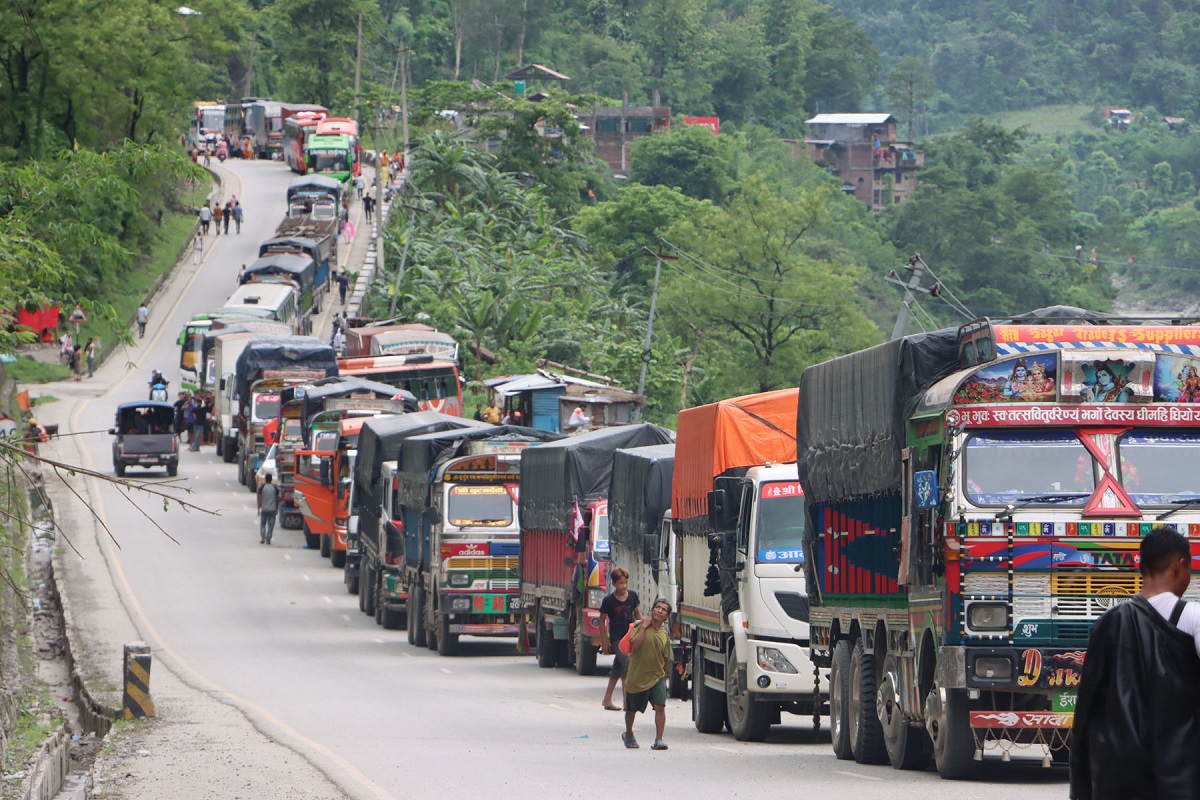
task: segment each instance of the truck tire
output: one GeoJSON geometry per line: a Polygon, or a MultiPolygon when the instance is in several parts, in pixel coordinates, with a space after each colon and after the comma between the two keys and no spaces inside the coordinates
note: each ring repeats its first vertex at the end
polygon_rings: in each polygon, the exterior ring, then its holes
{"type": "Polygon", "coordinates": [[[257,482],[257,477],[252,470],[247,476],[246,485],[249,492],[256,495],[258,487],[257,482]]]}
{"type": "Polygon", "coordinates": [[[692,674],[692,714],[696,730],[701,733],[721,733],[725,723],[725,703],[720,691],[707,686],[704,679],[704,659],[702,648],[697,644],[693,649],[692,674]]]}
{"type": "Polygon", "coordinates": [[[238,463],[238,479],[240,484],[245,485],[247,481],[247,466],[244,452],[239,454],[238,463]]]}
{"type": "Polygon", "coordinates": [[[929,764],[930,742],[923,729],[912,727],[900,707],[899,698],[902,691],[896,658],[889,654],[885,659],[883,671],[879,678],[876,704],[888,758],[893,768],[907,770],[922,770],[929,764]]]}
{"type": "Polygon", "coordinates": [[[375,598],[374,613],[375,624],[383,626],[383,614],[386,604],[384,600],[383,583],[383,573],[381,569],[375,575],[375,587],[374,594],[375,598]]]}
{"type": "Polygon", "coordinates": [[[347,557],[347,551],[343,550],[335,550],[331,549],[330,558],[332,567],[338,569],[344,568],[347,557]]]}
{"type": "Polygon", "coordinates": [[[423,589],[419,588],[414,584],[410,584],[409,590],[410,606],[413,610],[409,617],[408,628],[411,643],[417,647],[426,647],[426,634],[424,624],[424,607],[425,601],[423,589]]]}
{"type": "Polygon", "coordinates": [[[320,546],[320,541],[321,537],[316,534],[312,533],[308,524],[305,520],[302,526],[305,544],[305,547],[309,549],[318,549],[320,546]]]}
{"type": "Polygon", "coordinates": [[[368,561],[364,560],[362,567],[362,581],[360,587],[360,608],[367,616],[373,616],[375,612],[376,589],[374,571],[371,567],[368,561]]]}
{"type": "Polygon", "coordinates": [[[765,739],[777,710],[777,704],[756,701],[750,692],[739,689],[737,678],[738,666],[736,660],[736,653],[731,642],[725,658],[725,695],[727,720],[731,732],[738,741],[760,742],[765,739]]]}
{"type": "Polygon", "coordinates": [[[320,538],[319,547],[321,558],[330,558],[332,546],[332,533],[318,537],[320,538]]]}
{"type": "Polygon", "coordinates": [[[236,446],[231,447],[229,442],[223,435],[218,438],[218,442],[224,442],[222,449],[221,455],[225,463],[232,463],[235,459],[237,455],[237,450],[236,446]]]}
{"type": "Polygon", "coordinates": [[[126,467],[123,463],[117,462],[114,465],[114,470],[117,477],[121,478],[125,477],[126,473],[126,467]]]}
{"type": "Polygon", "coordinates": [[[941,689],[935,685],[926,700],[925,710],[927,729],[931,738],[934,762],[942,779],[955,780],[970,778],[976,772],[976,764],[974,760],[975,740],[970,728],[968,703],[964,689],[941,689]]]}
{"type": "Polygon", "coordinates": [[[218,434],[215,439],[215,444],[216,454],[223,457],[224,445],[223,447],[224,437],[218,434]]]}
{"type": "Polygon", "coordinates": [[[848,641],[843,639],[836,644],[832,653],[830,676],[830,725],[833,750],[837,760],[853,760],[849,731],[849,680],[851,655],[848,641]]]}
{"type": "Polygon", "coordinates": [[[390,630],[395,630],[406,626],[407,622],[406,616],[407,608],[407,604],[404,612],[399,611],[393,606],[386,603],[382,603],[381,622],[384,628],[390,630]]]}
{"type": "Polygon", "coordinates": [[[425,619],[421,622],[425,632],[425,644],[428,650],[438,651],[438,632],[428,621],[429,610],[426,609],[425,619]]]}
{"type": "Polygon", "coordinates": [[[553,638],[552,630],[546,626],[544,614],[539,610],[537,614],[536,637],[536,656],[538,668],[549,669],[558,667],[558,649],[553,638]]]}
{"type": "Polygon", "coordinates": [[[590,676],[595,674],[598,650],[589,637],[584,636],[581,621],[583,615],[579,615],[573,637],[575,669],[580,676],[590,676]]]}
{"type": "Polygon", "coordinates": [[[176,477],[178,474],[178,462],[168,464],[167,469],[167,473],[168,477],[176,477]]]}
{"type": "Polygon", "coordinates": [[[859,638],[855,643],[851,658],[849,682],[849,729],[851,745],[856,762],[863,764],[879,764],[887,761],[887,753],[883,741],[883,734],[876,708],[877,690],[874,656],[866,652],[863,639],[859,638]]]}
{"type": "Polygon", "coordinates": [[[450,621],[448,615],[439,614],[439,627],[437,651],[440,656],[449,657],[458,656],[459,634],[449,632],[450,621]]]}

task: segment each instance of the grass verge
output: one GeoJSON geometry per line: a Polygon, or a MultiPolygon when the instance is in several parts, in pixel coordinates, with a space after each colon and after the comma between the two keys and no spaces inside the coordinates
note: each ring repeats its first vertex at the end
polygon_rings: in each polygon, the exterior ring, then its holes
{"type": "Polygon", "coordinates": [[[1002,114],[993,115],[992,121],[1010,130],[1024,126],[1032,134],[1052,136],[1091,129],[1096,121],[1096,110],[1093,106],[1085,104],[1057,104],[1016,111],[1007,111],[1002,114]]]}

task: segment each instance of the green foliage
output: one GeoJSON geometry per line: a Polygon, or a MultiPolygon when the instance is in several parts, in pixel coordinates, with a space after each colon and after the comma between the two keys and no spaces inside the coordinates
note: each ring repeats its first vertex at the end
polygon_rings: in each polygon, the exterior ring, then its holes
{"type": "Polygon", "coordinates": [[[734,172],[725,139],[697,126],[680,126],[676,130],[639,139],[633,144],[631,180],[641,184],[673,187],[690,197],[721,203],[733,187],[734,172]]]}

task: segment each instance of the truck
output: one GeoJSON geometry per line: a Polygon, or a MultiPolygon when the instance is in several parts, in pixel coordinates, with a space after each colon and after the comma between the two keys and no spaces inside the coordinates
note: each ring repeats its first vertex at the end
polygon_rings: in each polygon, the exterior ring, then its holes
{"type": "Polygon", "coordinates": [[[227,463],[232,463],[237,455],[238,442],[236,425],[237,405],[235,372],[238,358],[243,350],[250,342],[265,336],[290,336],[290,328],[282,323],[263,320],[255,323],[267,323],[278,327],[275,331],[261,331],[258,324],[251,325],[247,322],[239,322],[227,328],[215,330],[210,328],[206,334],[204,347],[208,349],[205,358],[205,388],[214,392],[214,419],[217,454],[227,463]]]}
{"type": "Polygon", "coordinates": [[[293,336],[289,337],[256,337],[246,344],[237,358],[232,386],[227,383],[223,391],[234,391],[228,405],[237,407],[232,421],[237,431],[238,482],[252,486],[251,476],[255,468],[254,459],[266,451],[262,428],[264,424],[279,414],[280,392],[285,386],[337,375],[336,354],[330,345],[312,337],[293,336]]]}
{"type": "MultiPolygon", "coordinates": [[[[677,596],[675,541],[672,531],[671,499],[675,459],[675,443],[618,450],[614,453],[608,505],[608,540],[610,561],[613,568],[624,567],[630,574],[628,588],[638,594],[645,617],[656,598],[665,598],[674,606],[677,596]]],[[[673,613],[668,630],[673,648],[672,669],[668,677],[669,696],[681,699],[687,699],[686,678],[690,648],[685,648],[680,634],[679,615],[673,613]]]]}
{"type": "Polygon", "coordinates": [[[367,548],[378,542],[385,487],[381,484],[382,464],[398,460],[401,443],[409,437],[448,430],[488,427],[485,423],[430,411],[418,411],[398,416],[369,419],[362,427],[354,460],[353,480],[351,485],[347,526],[347,552],[344,580],[351,592],[359,594],[359,608],[364,613],[377,616],[378,622],[389,622],[388,627],[399,627],[400,620],[382,620],[383,609],[376,604],[379,577],[373,572],[377,557],[366,557],[367,548]]]}
{"type": "Polygon", "coordinates": [[[599,606],[607,592],[608,556],[608,496],[615,450],[674,442],[673,432],[648,423],[595,430],[524,450],[521,457],[520,531],[521,595],[526,614],[532,619],[538,667],[572,666],[583,676],[594,673],[601,631],[599,606]]]}
{"type": "Polygon", "coordinates": [[[726,725],[738,741],[762,741],[784,712],[812,715],[815,727],[823,710],[828,681],[810,659],[807,593],[801,539],[804,517],[803,497],[797,477],[795,430],[791,409],[796,405],[797,389],[788,389],[734,398],[679,412],[672,494],[679,624],[685,648],[689,649],[693,724],[700,733],[719,733],[726,725]]]}
{"type": "Polygon", "coordinates": [[[260,244],[258,256],[263,257],[279,253],[290,253],[311,257],[316,267],[313,282],[314,292],[328,291],[331,286],[331,271],[336,270],[338,263],[338,246],[339,218],[310,214],[301,216],[288,216],[281,221],[273,236],[260,244]]]}
{"type": "Polygon", "coordinates": [[[281,151],[282,122],[281,115],[282,103],[259,99],[250,103],[245,109],[245,128],[256,158],[263,159],[278,157],[281,151]]]}
{"type": "Polygon", "coordinates": [[[256,259],[247,266],[241,274],[240,285],[277,283],[292,286],[297,293],[297,315],[301,321],[296,327],[304,333],[311,333],[313,317],[320,312],[320,297],[325,287],[316,282],[316,263],[310,254],[289,252],[275,252],[256,259]]]}
{"type": "Polygon", "coordinates": [[[398,324],[348,328],[346,332],[345,358],[391,355],[403,356],[425,354],[438,360],[458,362],[459,346],[453,336],[439,331],[428,325],[420,323],[403,323],[398,324]]]}
{"type": "Polygon", "coordinates": [[[356,376],[389,384],[412,393],[417,398],[420,409],[458,416],[462,414],[463,405],[460,375],[457,362],[438,358],[431,354],[412,354],[345,358],[339,359],[339,368],[342,374],[356,376]]]}
{"type": "MultiPolygon", "coordinates": [[[[298,436],[281,436],[277,456],[284,513],[293,508],[297,518],[295,527],[304,529],[306,545],[312,549],[319,549],[323,557],[331,558],[336,568],[343,568],[345,556],[345,502],[341,514],[337,513],[337,454],[340,449],[354,449],[358,430],[343,429],[340,423],[350,417],[363,418],[383,413],[400,413],[417,410],[414,398],[389,386],[355,378],[340,376],[284,388],[280,407],[281,431],[286,429],[286,420],[295,419],[298,436]],[[335,521],[341,518],[341,537],[334,537],[335,521]],[[293,489],[290,506],[287,499],[289,479],[293,489]]],[[[340,475],[349,475],[344,468],[340,475]]]]}
{"type": "Polygon", "coordinates": [[[300,216],[314,214],[327,218],[336,218],[348,197],[348,185],[332,177],[321,175],[307,175],[294,178],[290,181],[286,194],[286,216],[300,216]]]}
{"type": "Polygon", "coordinates": [[[179,455],[178,440],[174,426],[175,415],[173,405],[163,402],[141,401],[121,403],[116,409],[115,424],[109,433],[115,436],[112,447],[114,470],[117,477],[124,477],[129,466],[146,468],[164,467],[169,477],[177,476],[179,455]]]}
{"type": "Polygon", "coordinates": [[[1140,592],[1137,555],[1141,539],[1156,523],[1170,525],[1192,538],[1193,570],[1199,550],[1194,468],[1200,449],[1200,415],[1195,408],[1200,330],[1195,320],[1106,317],[1066,306],[1005,318],[982,318],[957,328],[902,338],[810,367],[801,375],[797,419],[799,479],[805,491],[812,655],[830,667],[832,747],[838,758],[915,770],[933,760],[943,778],[969,778],[985,755],[1018,747],[1040,750],[1045,763],[1068,760],[1074,703],[1092,623],[1105,609],[1140,592]]]}
{"type": "Polygon", "coordinates": [[[424,434],[403,441],[398,461],[383,464],[382,479],[383,501],[372,570],[378,587],[377,605],[384,623],[404,612],[410,645],[429,647],[443,656],[457,655],[460,635],[511,636],[520,634],[525,620],[520,605],[517,508],[520,455],[525,448],[561,438],[559,434],[512,426],[485,427],[424,434]]]}
{"type": "Polygon", "coordinates": [[[215,311],[196,315],[182,326],[177,342],[180,347],[180,368],[181,388],[189,391],[212,390],[215,385],[211,378],[211,352],[216,336],[229,332],[230,328],[236,326],[240,332],[253,330],[276,334],[289,335],[293,331],[290,325],[248,314],[229,312],[223,313],[215,311]]]}

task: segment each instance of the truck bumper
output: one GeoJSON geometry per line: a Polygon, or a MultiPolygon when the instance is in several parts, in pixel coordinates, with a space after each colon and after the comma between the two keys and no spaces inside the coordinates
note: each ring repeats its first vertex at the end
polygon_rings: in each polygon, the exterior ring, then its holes
{"type": "Polygon", "coordinates": [[[520,622],[507,621],[503,622],[475,622],[467,623],[452,621],[449,625],[450,633],[486,636],[515,636],[519,634],[522,626],[520,622]]]}

